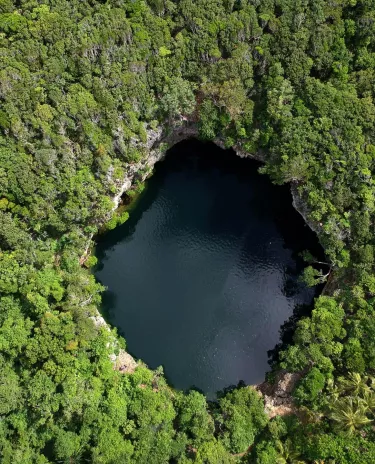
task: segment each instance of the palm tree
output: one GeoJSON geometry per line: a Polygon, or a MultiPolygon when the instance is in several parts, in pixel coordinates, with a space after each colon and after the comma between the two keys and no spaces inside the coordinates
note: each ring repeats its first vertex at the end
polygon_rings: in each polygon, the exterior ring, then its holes
{"type": "Polygon", "coordinates": [[[290,439],[287,439],[283,444],[279,439],[276,444],[279,454],[278,458],[277,456],[276,464],[305,464],[305,462],[300,459],[300,453],[292,449],[292,443],[290,439]]]}
{"type": "Polygon", "coordinates": [[[343,393],[349,392],[353,394],[353,396],[362,396],[366,393],[370,392],[370,387],[368,386],[369,376],[362,376],[358,373],[354,372],[349,372],[348,377],[339,381],[339,390],[343,393]]]}
{"type": "Polygon", "coordinates": [[[334,402],[338,400],[340,396],[340,390],[338,386],[334,383],[333,379],[327,379],[326,387],[329,395],[328,400],[329,398],[330,403],[334,402]]]}
{"type": "Polygon", "coordinates": [[[370,387],[374,392],[375,390],[375,377],[371,376],[369,376],[369,380],[371,385],[370,387]]]}
{"type": "Polygon", "coordinates": [[[363,400],[366,406],[372,413],[374,416],[375,410],[375,392],[373,391],[369,391],[371,392],[366,392],[364,395],[363,400]]]}
{"type": "Polygon", "coordinates": [[[318,460],[314,460],[313,463],[314,464],[335,464],[335,460],[333,459],[329,459],[328,461],[319,459],[318,460]]]}
{"type": "Polygon", "coordinates": [[[349,434],[353,434],[358,429],[370,423],[372,421],[365,415],[368,413],[369,409],[364,401],[360,398],[344,397],[334,402],[331,408],[331,413],[329,414],[329,418],[336,422],[338,427],[349,434]]]}

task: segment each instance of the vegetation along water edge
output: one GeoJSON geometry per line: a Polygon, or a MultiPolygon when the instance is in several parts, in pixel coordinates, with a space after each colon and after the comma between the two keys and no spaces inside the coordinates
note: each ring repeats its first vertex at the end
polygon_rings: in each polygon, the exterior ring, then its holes
{"type": "Polygon", "coordinates": [[[375,463],[374,423],[375,390],[374,163],[375,4],[373,0],[263,0],[147,0],[1,0],[0,7],[0,454],[3,463],[211,463],[247,462],[261,464],[300,462],[354,464],[375,463]],[[94,255],[84,259],[99,228],[109,221],[112,228],[127,218],[114,212],[120,198],[133,182],[141,180],[169,146],[189,135],[216,142],[243,155],[257,154],[265,164],[260,170],[278,184],[291,183],[295,206],[318,234],[330,265],[316,263],[313,256],[304,277],[312,286],[329,279],[327,288],[315,302],[311,316],[298,320],[292,343],[280,353],[278,365],[274,367],[274,385],[262,388],[263,396],[293,398],[288,415],[275,403],[265,409],[263,399],[256,389],[242,385],[221,392],[216,402],[210,402],[198,391],[181,392],[169,388],[161,370],[152,371],[142,364],[136,367],[126,355],[126,343],[115,331],[97,319],[103,289],[88,268],[96,263],[94,255]]]}

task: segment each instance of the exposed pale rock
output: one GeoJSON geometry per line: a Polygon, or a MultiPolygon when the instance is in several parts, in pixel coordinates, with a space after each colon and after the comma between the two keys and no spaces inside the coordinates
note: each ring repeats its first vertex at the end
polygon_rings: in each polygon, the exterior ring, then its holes
{"type": "Polygon", "coordinates": [[[118,189],[118,193],[112,199],[114,204],[113,211],[118,208],[122,197],[125,192],[130,189],[136,177],[143,181],[147,176],[149,171],[153,168],[156,163],[164,158],[168,149],[179,142],[186,139],[198,136],[198,129],[196,123],[186,123],[186,124],[175,126],[166,134],[160,126],[156,129],[146,128],[147,140],[144,144],[134,140],[133,145],[147,152],[147,156],[139,162],[134,164],[129,165],[125,176],[121,184],[118,189]],[[143,171],[145,172],[140,175],[138,174],[143,171]]]}
{"type": "MultiPolygon", "coordinates": [[[[232,148],[238,157],[243,158],[247,158],[254,159],[261,162],[265,163],[265,154],[261,151],[260,150],[256,152],[252,153],[247,152],[242,146],[241,143],[236,143],[232,148]]],[[[213,142],[218,146],[223,149],[228,149],[225,145],[224,140],[220,138],[216,138],[213,142]]]]}
{"type": "Polygon", "coordinates": [[[270,418],[280,415],[285,415],[294,414],[296,410],[292,395],[292,393],[298,381],[303,377],[303,373],[291,373],[284,371],[280,371],[277,375],[274,383],[265,382],[257,386],[257,390],[262,393],[265,405],[265,411],[270,418]]]}
{"type": "Polygon", "coordinates": [[[310,212],[305,201],[303,199],[298,190],[298,184],[295,182],[291,182],[290,186],[293,202],[293,206],[296,210],[303,218],[305,222],[310,228],[311,230],[315,232],[318,236],[324,232],[320,223],[311,220],[309,214],[310,212]]]}
{"type": "Polygon", "coordinates": [[[125,351],[126,350],[121,349],[118,355],[114,361],[114,368],[120,372],[123,373],[133,373],[134,371],[138,366],[138,364],[130,354],[125,351]]]}
{"type": "Polygon", "coordinates": [[[107,329],[108,331],[110,330],[107,323],[102,316],[99,313],[95,316],[91,316],[90,318],[94,323],[95,327],[99,328],[103,327],[107,329]]]}
{"type": "MultiPolygon", "coordinates": [[[[113,351],[109,356],[110,361],[113,363],[115,369],[123,373],[133,373],[138,364],[131,355],[121,348],[117,356],[113,351]]],[[[99,313],[95,316],[91,316],[90,318],[94,323],[94,324],[97,329],[104,328],[110,332],[110,327],[102,316],[99,313]]],[[[118,345],[118,340],[113,336],[112,342],[106,344],[107,348],[112,348],[115,352],[118,345]]]]}

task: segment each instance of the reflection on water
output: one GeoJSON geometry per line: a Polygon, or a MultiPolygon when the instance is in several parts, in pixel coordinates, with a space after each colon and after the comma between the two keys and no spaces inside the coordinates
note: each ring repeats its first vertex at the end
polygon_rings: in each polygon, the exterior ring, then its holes
{"type": "Polygon", "coordinates": [[[242,380],[249,384],[261,382],[268,367],[267,351],[273,349],[279,341],[279,330],[292,314],[296,305],[311,304],[313,291],[304,287],[297,279],[303,265],[298,255],[301,250],[318,248],[316,238],[293,208],[288,187],[274,187],[267,177],[257,174],[258,165],[254,161],[241,159],[212,145],[191,141],[176,145],[164,162],[158,164],[153,175],[131,214],[128,222],[103,237],[96,250],[100,262],[95,276],[109,289],[104,296],[103,307],[108,319],[126,338],[129,351],[153,368],[163,365],[167,377],[176,388],[186,389],[194,385],[210,396],[218,390],[242,380]]]}

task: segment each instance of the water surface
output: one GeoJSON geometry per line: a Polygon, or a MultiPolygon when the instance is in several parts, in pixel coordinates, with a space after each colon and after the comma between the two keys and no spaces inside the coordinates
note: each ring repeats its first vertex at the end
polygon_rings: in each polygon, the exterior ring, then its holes
{"type": "Polygon", "coordinates": [[[280,339],[279,327],[291,316],[296,305],[312,303],[313,293],[297,280],[304,263],[297,257],[300,251],[317,247],[316,238],[293,208],[289,188],[272,185],[269,179],[257,173],[258,165],[255,161],[237,158],[232,151],[224,151],[211,144],[188,141],[174,147],[163,162],[157,164],[154,174],[131,212],[129,221],[100,239],[97,249],[99,264],[95,275],[108,289],[104,296],[103,309],[108,319],[126,338],[128,351],[154,368],[162,364],[167,377],[175,388],[186,389],[194,385],[211,397],[216,391],[242,380],[249,384],[262,382],[268,367],[267,351],[273,349],[280,339]]]}

